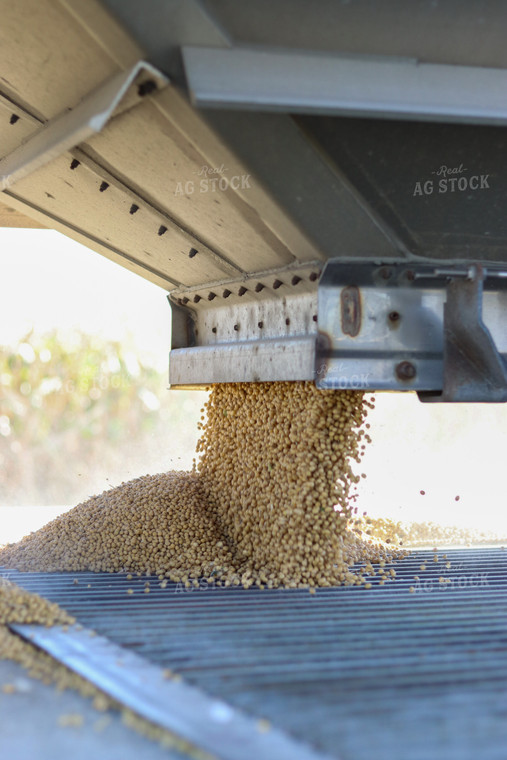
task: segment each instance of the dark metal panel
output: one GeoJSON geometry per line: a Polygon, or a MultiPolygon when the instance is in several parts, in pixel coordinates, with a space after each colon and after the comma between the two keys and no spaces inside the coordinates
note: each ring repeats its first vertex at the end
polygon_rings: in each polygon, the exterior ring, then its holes
{"type": "Polygon", "coordinates": [[[136,0],[102,0],[144,48],[156,65],[164,66],[174,75],[179,65],[177,49],[182,44],[209,45],[224,47],[240,44],[257,46],[286,47],[371,55],[394,55],[450,64],[501,67],[507,65],[507,50],[505,46],[505,30],[507,23],[507,8],[501,0],[482,0],[481,4],[468,0],[413,0],[409,3],[403,0],[354,0],[347,2],[332,0],[274,0],[256,0],[252,3],[228,0],[146,0],[141,4],[136,0]]]}
{"type": "Polygon", "coordinates": [[[216,46],[228,46],[227,35],[218,23],[197,0],[146,0],[142,3],[137,0],[101,0],[109,10],[124,26],[148,54],[150,59],[166,71],[171,71],[176,80],[180,80],[182,75],[179,47],[183,44],[210,44],[216,46]]]}
{"type": "Polygon", "coordinates": [[[313,243],[328,258],[342,255],[351,257],[390,256],[404,257],[406,251],[405,244],[359,193],[344,174],[338,164],[329,159],[317,142],[308,138],[289,115],[224,111],[210,109],[202,112],[203,118],[228,145],[276,201],[296,222],[313,243]]]}
{"type": "Polygon", "coordinates": [[[393,55],[451,64],[502,67],[507,66],[507,49],[505,45],[505,31],[507,24],[507,7],[502,0],[483,0],[479,3],[468,0],[356,0],[341,1],[333,0],[293,0],[256,0],[252,2],[238,2],[234,0],[201,0],[201,4],[226,33],[231,43],[258,46],[296,47],[302,50],[339,51],[346,53],[377,55],[393,55]]]}
{"type": "Polygon", "coordinates": [[[308,138],[318,144],[328,160],[340,168],[359,194],[405,243],[412,253],[430,258],[448,258],[505,261],[507,256],[507,217],[504,211],[507,204],[507,133],[504,128],[462,125],[452,125],[324,117],[299,116],[294,118],[308,138]]]}

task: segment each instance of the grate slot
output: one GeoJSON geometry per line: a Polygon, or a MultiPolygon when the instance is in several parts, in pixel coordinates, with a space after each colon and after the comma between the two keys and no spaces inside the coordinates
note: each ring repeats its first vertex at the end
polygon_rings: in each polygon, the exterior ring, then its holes
{"type": "Polygon", "coordinates": [[[395,565],[397,580],[378,587],[378,577],[372,578],[372,590],[355,587],[320,589],[312,596],[305,590],[272,590],[207,587],[185,591],[180,584],[170,583],[162,590],[156,577],[150,577],[150,594],[144,594],[145,577],[127,579],[126,574],[58,573],[26,574],[4,571],[13,581],[62,605],[86,626],[158,666],[173,668],[190,683],[242,710],[267,718],[275,725],[324,752],[348,760],[370,760],[373,747],[378,760],[419,760],[423,755],[438,760],[477,758],[503,760],[507,735],[507,553],[499,548],[447,550],[447,557],[434,564],[432,551],[419,551],[395,565]],[[443,576],[452,582],[443,586],[438,579],[443,576]]]}

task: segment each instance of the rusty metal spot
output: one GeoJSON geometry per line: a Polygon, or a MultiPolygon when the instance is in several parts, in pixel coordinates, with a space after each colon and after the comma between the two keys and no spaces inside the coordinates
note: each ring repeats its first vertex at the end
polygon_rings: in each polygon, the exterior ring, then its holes
{"type": "Polygon", "coordinates": [[[356,337],[359,333],[361,328],[362,315],[361,310],[361,298],[359,289],[355,286],[348,286],[342,289],[340,298],[341,306],[341,327],[343,333],[352,337],[356,337]]]}
{"type": "Polygon", "coordinates": [[[315,375],[315,379],[317,387],[324,381],[329,369],[329,364],[332,354],[333,343],[331,337],[326,333],[319,331],[316,338],[316,352],[315,375]]]}
{"type": "Polygon", "coordinates": [[[401,315],[398,311],[394,310],[388,313],[388,324],[391,329],[399,328],[401,321],[401,315]]]}

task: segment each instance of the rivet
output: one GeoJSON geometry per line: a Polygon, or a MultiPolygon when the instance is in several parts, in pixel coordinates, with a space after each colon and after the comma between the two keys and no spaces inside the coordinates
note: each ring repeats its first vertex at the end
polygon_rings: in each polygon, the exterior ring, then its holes
{"type": "Polygon", "coordinates": [[[142,97],[152,93],[153,91],[157,90],[157,83],[153,80],[148,80],[138,85],[137,91],[139,96],[142,97]]]}
{"type": "Polygon", "coordinates": [[[401,381],[411,380],[416,377],[417,372],[416,367],[411,362],[407,361],[403,361],[396,365],[395,369],[396,375],[401,381]]]}

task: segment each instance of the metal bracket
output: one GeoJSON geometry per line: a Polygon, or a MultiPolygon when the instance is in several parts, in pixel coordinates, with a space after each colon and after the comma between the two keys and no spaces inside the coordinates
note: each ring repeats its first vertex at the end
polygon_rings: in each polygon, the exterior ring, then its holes
{"type": "Polygon", "coordinates": [[[138,81],[137,98],[141,98],[167,84],[168,79],[147,62],[140,61],[128,70],[119,72],[108,79],[81,101],[74,109],[67,111],[46,123],[25,142],[0,161],[0,189],[5,190],[23,178],[68,150],[85,141],[94,134],[101,131],[116,110],[134,82],[138,81]]]}
{"type": "Polygon", "coordinates": [[[471,266],[467,277],[454,277],[447,286],[447,295],[444,307],[444,379],[442,394],[419,394],[421,401],[474,402],[507,402],[507,378],[506,365],[499,353],[491,334],[485,325],[482,318],[483,283],[485,278],[485,273],[482,265],[471,266]]]}
{"type": "Polygon", "coordinates": [[[331,260],[326,266],[319,285],[318,334],[315,369],[318,387],[369,390],[415,390],[422,401],[469,402],[507,402],[507,272],[497,267],[469,264],[440,268],[426,264],[404,263],[380,264],[376,263],[360,264],[331,260]]]}

